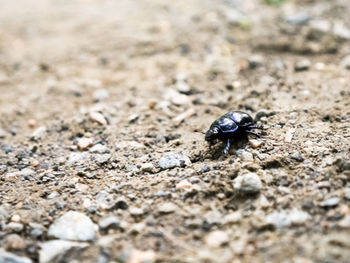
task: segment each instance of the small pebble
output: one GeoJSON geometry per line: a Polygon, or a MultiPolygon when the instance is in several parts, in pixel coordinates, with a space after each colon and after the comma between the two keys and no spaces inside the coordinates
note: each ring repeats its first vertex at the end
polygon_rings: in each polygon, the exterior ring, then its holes
{"type": "Polygon", "coordinates": [[[29,119],[27,122],[28,127],[31,128],[32,128],[36,127],[37,123],[38,122],[34,119],[29,119]]]}
{"type": "Polygon", "coordinates": [[[91,219],[84,214],[79,212],[69,211],[57,219],[55,221],[49,228],[48,232],[48,236],[59,239],[81,241],[90,241],[94,240],[96,236],[95,234],[97,227],[91,220],[91,219]]]}
{"type": "Polygon", "coordinates": [[[107,230],[112,228],[115,229],[119,226],[120,220],[115,216],[109,216],[109,217],[102,219],[99,222],[99,226],[101,230],[107,230]]]}
{"type": "Polygon", "coordinates": [[[152,173],[154,168],[154,167],[152,163],[144,163],[142,164],[140,169],[142,173],[147,173],[145,172],[152,173]]]}
{"type": "Polygon", "coordinates": [[[185,179],[185,180],[180,181],[176,186],[176,189],[179,190],[188,190],[192,189],[193,185],[189,181],[185,179]]]}
{"type": "Polygon", "coordinates": [[[133,114],[129,116],[128,121],[129,123],[133,123],[137,121],[139,118],[139,114],[133,114]]]}
{"type": "Polygon", "coordinates": [[[191,164],[191,162],[189,158],[185,155],[181,153],[169,153],[165,155],[159,160],[159,166],[163,169],[168,169],[176,167],[181,167],[186,166],[191,164]]]}
{"type": "Polygon", "coordinates": [[[94,102],[98,102],[108,99],[109,95],[109,92],[105,89],[98,89],[93,92],[93,98],[94,102]]]}
{"type": "Polygon", "coordinates": [[[236,155],[242,159],[242,160],[247,161],[253,161],[254,159],[252,153],[250,153],[250,152],[240,149],[236,151],[236,155]]]}
{"type": "Polygon", "coordinates": [[[183,80],[178,80],[175,85],[176,88],[179,93],[180,91],[180,93],[188,95],[190,93],[191,89],[191,87],[183,80]]]}
{"type": "Polygon", "coordinates": [[[94,146],[90,148],[89,152],[94,153],[104,154],[105,153],[110,153],[110,150],[104,145],[101,144],[98,144],[94,145],[94,146]]]}
{"type": "Polygon", "coordinates": [[[30,259],[25,257],[21,257],[9,252],[6,252],[4,249],[0,248],[0,262],[3,263],[32,263],[32,260],[30,259]]]}
{"type": "Polygon", "coordinates": [[[79,150],[85,150],[90,147],[93,143],[93,140],[90,138],[79,138],[78,141],[77,146],[79,150]]]}
{"type": "Polygon", "coordinates": [[[345,56],[341,62],[341,65],[345,68],[349,70],[350,70],[350,55],[347,55],[346,58],[345,56]]]}
{"type": "Polygon", "coordinates": [[[40,244],[41,249],[40,250],[39,259],[40,257],[40,263],[64,262],[78,262],[75,260],[73,260],[72,255],[78,255],[90,244],[86,243],[76,242],[61,240],[52,240],[40,244]]]}
{"type": "Polygon", "coordinates": [[[34,131],[31,135],[31,137],[30,135],[31,140],[36,141],[40,140],[46,133],[46,127],[44,126],[42,126],[40,127],[35,130],[34,131]]]}
{"type": "Polygon", "coordinates": [[[138,217],[143,215],[144,213],[143,209],[136,207],[131,207],[129,210],[130,214],[133,216],[138,217]]]}
{"type": "Polygon", "coordinates": [[[130,227],[129,231],[130,233],[136,235],[136,234],[140,234],[146,227],[145,223],[143,222],[141,222],[139,223],[134,224],[130,227]]]}
{"type": "Polygon", "coordinates": [[[158,212],[164,214],[169,214],[175,212],[178,207],[174,204],[170,202],[168,202],[161,204],[158,208],[158,212]]]}
{"type": "Polygon", "coordinates": [[[24,228],[23,224],[14,222],[9,222],[11,223],[7,224],[7,227],[10,231],[18,233],[22,231],[24,228]]]}
{"type": "Polygon", "coordinates": [[[248,58],[249,68],[252,69],[262,66],[264,63],[264,58],[260,55],[253,55],[248,58]]]}
{"type": "Polygon", "coordinates": [[[258,148],[261,147],[262,143],[263,142],[255,139],[250,139],[249,141],[250,145],[254,148],[258,148]]]}
{"type": "Polygon", "coordinates": [[[257,174],[253,173],[247,173],[249,174],[240,175],[234,179],[234,185],[233,185],[235,190],[247,193],[258,193],[262,188],[262,184],[260,178],[257,174]]]}
{"type": "Polygon", "coordinates": [[[283,210],[279,212],[275,211],[266,216],[265,221],[268,225],[269,224],[273,225],[276,229],[280,229],[282,228],[291,226],[292,224],[296,225],[300,225],[305,223],[306,221],[311,219],[311,217],[308,213],[298,210],[295,209],[291,210],[283,210]]]}
{"type": "Polygon", "coordinates": [[[205,241],[208,246],[212,248],[217,248],[222,246],[228,243],[229,239],[229,237],[227,233],[226,232],[217,230],[210,233],[206,236],[205,241]]]}
{"type": "Polygon", "coordinates": [[[328,199],[327,199],[320,203],[320,206],[325,207],[334,207],[338,205],[340,201],[341,200],[337,197],[332,197],[328,199]]]}
{"type": "Polygon", "coordinates": [[[2,246],[4,248],[8,251],[15,250],[19,250],[24,248],[25,247],[24,240],[19,235],[15,234],[11,234],[9,235],[8,235],[4,238],[2,246]]]}
{"type": "Polygon", "coordinates": [[[107,121],[106,119],[101,113],[97,112],[90,112],[89,114],[89,118],[93,121],[94,121],[100,124],[101,125],[105,125],[103,126],[107,125],[107,121]]]}
{"type": "Polygon", "coordinates": [[[309,60],[305,59],[299,61],[295,64],[294,68],[296,72],[305,71],[309,69],[311,65],[311,62],[309,60]]]}

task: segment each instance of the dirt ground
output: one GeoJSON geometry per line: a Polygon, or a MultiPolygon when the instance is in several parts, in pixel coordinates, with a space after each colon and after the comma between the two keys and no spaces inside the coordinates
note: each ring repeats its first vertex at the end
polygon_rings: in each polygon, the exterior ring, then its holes
{"type": "Polygon", "coordinates": [[[129,262],[228,262],[350,262],[350,56],[350,4],[348,0],[288,0],[278,7],[256,0],[243,1],[233,0],[150,1],[76,0],[72,1],[32,0],[12,1],[0,0],[0,246],[0,262],[129,262]],[[237,139],[226,156],[222,152],[224,145],[218,142],[210,150],[203,134],[214,120],[230,110],[242,110],[253,116],[258,124],[264,127],[260,138],[237,139]],[[74,231],[92,231],[93,238],[66,237],[70,223],[74,231]],[[59,219],[69,211],[80,212],[83,218],[75,225],[72,219],[62,223],[59,219]],[[52,228],[61,223],[61,232],[54,234],[52,228]]]}

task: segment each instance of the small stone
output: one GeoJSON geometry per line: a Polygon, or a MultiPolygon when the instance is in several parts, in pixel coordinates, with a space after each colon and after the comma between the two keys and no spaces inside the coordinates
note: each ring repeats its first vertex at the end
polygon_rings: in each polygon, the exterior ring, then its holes
{"type": "Polygon", "coordinates": [[[186,82],[182,80],[178,80],[175,85],[176,88],[179,93],[180,91],[180,93],[188,95],[190,93],[191,89],[191,88],[186,82]]]}
{"type": "Polygon", "coordinates": [[[87,243],[82,243],[69,241],[59,240],[51,240],[53,241],[48,241],[40,245],[41,248],[39,256],[40,260],[40,263],[48,263],[69,262],[75,262],[76,256],[84,249],[90,245],[87,243]]]}
{"type": "Polygon", "coordinates": [[[4,249],[0,248],[0,262],[3,263],[32,263],[32,260],[28,258],[24,257],[21,257],[16,255],[12,253],[6,252],[4,249]]]}
{"type": "Polygon", "coordinates": [[[143,209],[137,207],[133,207],[129,209],[130,214],[133,216],[138,217],[143,215],[144,213],[143,209]]]}
{"type": "Polygon", "coordinates": [[[108,99],[109,95],[109,92],[105,89],[98,89],[93,92],[93,100],[94,102],[98,102],[108,99]]]}
{"type": "Polygon", "coordinates": [[[254,160],[253,156],[250,152],[240,149],[236,151],[236,155],[242,159],[242,160],[247,161],[252,161],[254,160]]]}
{"type": "Polygon", "coordinates": [[[5,138],[6,134],[4,130],[0,128],[0,137],[1,139],[5,138]]]}
{"type": "Polygon", "coordinates": [[[146,227],[145,223],[144,222],[140,222],[140,223],[133,224],[130,228],[129,232],[132,234],[137,235],[135,234],[140,234],[146,227]]]}
{"type": "Polygon", "coordinates": [[[128,119],[129,123],[133,123],[137,121],[139,118],[139,114],[134,114],[130,115],[128,119]]]}
{"type": "MultiPolygon", "coordinates": [[[[345,188],[344,191],[344,198],[348,201],[350,201],[350,188],[345,188]]],[[[1,220],[1,209],[0,211],[0,222],[1,220]]]]}
{"type": "Polygon", "coordinates": [[[31,140],[36,141],[40,140],[46,133],[46,127],[44,126],[42,126],[40,127],[35,130],[34,131],[31,135],[30,138],[31,140]]]}
{"type": "Polygon", "coordinates": [[[170,202],[168,202],[161,204],[158,208],[158,212],[164,214],[169,214],[175,212],[178,207],[174,204],[170,202]]]}
{"type": "Polygon", "coordinates": [[[34,223],[30,223],[29,225],[31,229],[30,231],[30,235],[35,238],[41,237],[43,235],[44,231],[44,227],[42,225],[34,223]]]}
{"type": "Polygon", "coordinates": [[[342,66],[347,69],[350,70],[350,55],[346,55],[348,56],[344,57],[341,63],[342,66]]]}
{"type": "Polygon", "coordinates": [[[340,201],[341,200],[337,197],[332,197],[328,199],[327,199],[320,203],[320,206],[325,207],[334,207],[338,205],[340,201]]]}
{"type": "Polygon", "coordinates": [[[24,240],[18,235],[16,234],[11,234],[7,236],[6,236],[3,241],[2,247],[6,249],[7,251],[16,250],[20,250],[24,248],[25,246],[24,240]]]}
{"type": "Polygon", "coordinates": [[[24,228],[23,224],[14,222],[9,222],[11,223],[7,224],[7,227],[10,231],[18,233],[22,231],[24,228]]]}
{"type": "Polygon", "coordinates": [[[311,62],[309,60],[305,59],[299,61],[295,64],[294,69],[296,72],[305,71],[309,69],[311,65],[311,62]]]}
{"type": "Polygon", "coordinates": [[[338,37],[346,40],[350,40],[350,29],[343,24],[341,23],[335,23],[333,26],[333,34],[338,37]]]}
{"type": "Polygon", "coordinates": [[[144,173],[149,172],[147,173],[152,173],[154,168],[153,164],[151,163],[143,163],[141,166],[141,172],[144,173]]]}
{"type": "Polygon", "coordinates": [[[55,220],[55,222],[49,227],[48,234],[51,237],[68,240],[83,241],[91,241],[95,239],[95,233],[98,227],[93,223],[89,217],[82,213],[73,211],[69,211],[59,218],[55,220]]]}
{"type": "Polygon", "coordinates": [[[262,184],[260,179],[258,175],[254,173],[250,173],[243,175],[239,175],[238,177],[234,179],[234,188],[235,190],[247,193],[258,193],[262,188],[262,184]]]}
{"type": "Polygon", "coordinates": [[[308,12],[297,12],[299,13],[294,13],[285,17],[285,21],[290,24],[295,25],[299,25],[306,24],[311,18],[309,14],[306,13],[308,12]]]}
{"type": "Polygon", "coordinates": [[[252,69],[262,66],[264,63],[264,58],[262,56],[258,55],[253,55],[248,58],[249,67],[252,69]]]}
{"type": "Polygon", "coordinates": [[[71,152],[67,161],[68,166],[69,165],[79,163],[81,163],[87,160],[88,156],[89,156],[87,152],[72,152],[72,154],[71,152]]]}
{"type": "Polygon", "coordinates": [[[105,145],[99,144],[94,145],[92,148],[90,148],[89,152],[94,153],[104,154],[105,153],[110,153],[110,151],[105,145]]]}
{"type": "Polygon", "coordinates": [[[17,222],[17,223],[21,221],[21,217],[17,214],[15,214],[11,217],[11,221],[13,222],[17,222]]]}
{"type": "Polygon", "coordinates": [[[208,246],[212,248],[217,248],[222,246],[228,243],[229,241],[229,237],[227,233],[226,232],[217,230],[210,233],[206,236],[205,241],[208,246]]]}
{"type": "Polygon", "coordinates": [[[120,221],[116,216],[110,216],[108,217],[103,219],[99,221],[99,226],[101,230],[116,229],[118,228],[120,221]]]}
{"type": "Polygon", "coordinates": [[[304,223],[308,220],[312,218],[311,217],[308,213],[294,209],[295,210],[283,210],[279,212],[276,211],[271,213],[265,218],[265,222],[270,225],[273,225],[276,229],[280,229],[282,228],[291,226],[292,224],[297,225],[303,224],[304,223]]]}
{"type": "Polygon", "coordinates": [[[100,124],[101,125],[107,125],[107,121],[106,119],[101,113],[97,112],[90,112],[89,114],[89,118],[93,121],[94,121],[100,124]]]}
{"type": "Polygon", "coordinates": [[[111,156],[111,154],[95,154],[93,157],[93,158],[98,164],[102,164],[106,163],[110,160],[111,156]]]}
{"type": "Polygon", "coordinates": [[[95,197],[96,202],[97,200],[97,205],[102,209],[111,209],[116,205],[116,201],[113,195],[103,190],[102,189],[95,197]]]}
{"type": "Polygon", "coordinates": [[[79,138],[78,141],[77,146],[79,150],[85,150],[90,147],[93,143],[93,140],[90,138],[79,138]]]}
{"type": "Polygon", "coordinates": [[[181,181],[176,185],[176,189],[179,190],[191,190],[193,186],[192,183],[191,183],[187,180],[186,179],[181,181]]]}
{"type": "Polygon", "coordinates": [[[56,191],[54,191],[50,193],[47,197],[47,199],[53,199],[59,196],[59,193],[56,191]]]}
{"type": "Polygon", "coordinates": [[[290,158],[299,162],[305,161],[304,160],[304,159],[300,153],[300,152],[296,150],[297,151],[295,151],[289,155],[290,158]]]}
{"type": "Polygon", "coordinates": [[[62,209],[66,207],[67,205],[68,204],[64,201],[58,201],[55,203],[55,207],[58,209],[62,209]]]}
{"type": "Polygon", "coordinates": [[[37,125],[37,121],[34,119],[29,119],[27,122],[27,124],[29,128],[33,128],[37,125]]]}
{"type": "Polygon", "coordinates": [[[341,221],[339,221],[338,225],[342,228],[350,228],[350,215],[346,215],[341,221]]]}
{"type": "Polygon", "coordinates": [[[165,155],[159,160],[159,166],[163,169],[170,169],[176,167],[181,167],[186,166],[191,164],[191,162],[189,158],[181,153],[169,153],[165,155]]]}
{"type": "Polygon", "coordinates": [[[250,139],[249,141],[250,145],[254,148],[258,148],[262,145],[262,141],[260,141],[256,139],[250,139]]]}
{"type": "Polygon", "coordinates": [[[238,211],[231,213],[226,215],[223,220],[223,224],[230,224],[239,222],[242,218],[242,213],[238,211]]]}

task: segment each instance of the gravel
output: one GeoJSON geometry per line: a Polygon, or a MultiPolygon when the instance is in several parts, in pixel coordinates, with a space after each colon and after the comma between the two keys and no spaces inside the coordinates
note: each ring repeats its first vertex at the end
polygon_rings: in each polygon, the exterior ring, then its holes
{"type": "Polygon", "coordinates": [[[80,212],[70,211],[67,212],[59,218],[49,227],[48,234],[50,237],[67,240],[78,241],[91,241],[95,239],[96,235],[97,226],[92,222],[90,218],[80,212]]]}

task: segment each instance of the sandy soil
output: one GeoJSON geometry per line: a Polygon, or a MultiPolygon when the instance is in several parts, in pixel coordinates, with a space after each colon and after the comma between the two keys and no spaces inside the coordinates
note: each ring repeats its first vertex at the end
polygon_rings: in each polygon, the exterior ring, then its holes
{"type": "Polygon", "coordinates": [[[288,1],[279,7],[270,6],[256,0],[243,1],[195,0],[190,1],[146,0],[133,1],[91,0],[58,1],[40,0],[12,1],[0,0],[0,246],[0,261],[5,258],[5,251],[35,262],[45,262],[44,256],[49,252],[42,247],[50,240],[64,240],[49,233],[50,226],[68,211],[82,212],[96,224],[95,236],[83,249],[78,238],[68,252],[59,248],[54,262],[240,262],[350,262],[350,78],[350,44],[350,6],[347,0],[327,1],[288,1]],[[201,133],[195,131],[206,131],[213,121],[229,110],[242,110],[252,115],[258,124],[265,126],[258,144],[244,139],[236,141],[227,155],[222,154],[223,146],[219,142],[210,150],[201,133]],[[258,177],[253,193],[247,191],[238,181],[248,173],[258,177]],[[168,169],[163,164],[164,156],[181,153],[184,161],[168,169]],[[110,217],[115,220],[114,224],[103,225],[103,220],[110,217]]]}

